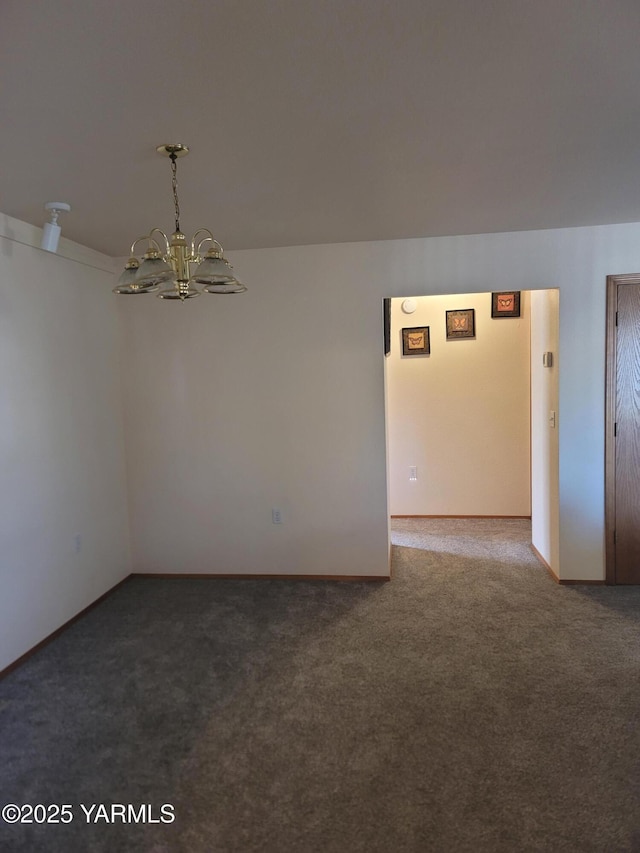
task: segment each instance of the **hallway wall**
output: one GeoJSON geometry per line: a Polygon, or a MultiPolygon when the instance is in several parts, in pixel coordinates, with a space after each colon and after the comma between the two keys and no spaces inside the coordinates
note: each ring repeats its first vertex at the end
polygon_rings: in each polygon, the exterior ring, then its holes
{"type": "Polygon", "coordinates": [[[561,417],[559,399],[559,292],[554,290],[531,291],[531,399],[532,489],[532,541],[539,553],[557,575],[559,571],[559,425],[561,417]],[[552,353],[553,363],[551,367],[543,366],[543,355],[546,351],[552,353]],[[551,412],[555,412],[555,424],[550,421],[551,412]]]}
{"type": "Polygon", "coordinates": [[[390,508],[390,515],[530,515],[530,414],[529,301],[527,292],[521,294],[521,317],[496,320],[491,316],[491,293],[444,296],[424,296],[416,299],[417,310],[409,315],[402,311],[403,298],[392,299],[390,355],[385,359],[390,508]],[[475,309],[475,338],[446,338],[446,310],[475,309]],[[431,342],[431,355],[403,356],[402,328],[429,325],[431,342]],[[417,467],[417,480],[410,480],[410,466],[417,467]]]}

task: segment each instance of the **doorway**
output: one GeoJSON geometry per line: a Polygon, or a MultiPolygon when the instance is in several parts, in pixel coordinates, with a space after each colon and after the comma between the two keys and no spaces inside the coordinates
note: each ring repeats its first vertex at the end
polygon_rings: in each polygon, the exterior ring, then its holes
{"type": "Polygon", "coordinates": [[[391,516],[421,516],[532,518],[532,540],[537,554],[557,578],[559,574],[558,543],[558,329],[559,295],[556,289],[520,293],[521,310],[508,317],[493,317],[492,293],[396,298],[391,301],[391,351],[385,362],[389,508],[391,516]],[[470,310],[473,326],[466,335],[451,336],[448,319],[468,316],[470,310]],[[407,341],[408,334],[422,337],[407,341]],[[412,345],[417,354],[406,354],[412,345]]]}

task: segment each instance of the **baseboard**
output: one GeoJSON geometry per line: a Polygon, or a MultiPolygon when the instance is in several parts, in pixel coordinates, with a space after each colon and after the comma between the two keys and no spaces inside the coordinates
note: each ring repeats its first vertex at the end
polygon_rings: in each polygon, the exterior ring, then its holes
{"type": "Polygon", "coordinates": [[[555,582],[559,584],[561,583],[560,579],[543,556],[534,545],[530,542],[530,547],[532,551],[541,564],[545,567],[550,576],[555,582]]]}
{"type": "Polygon", "coordinates": [[[0,680],[4,677],[24,663],[30,657],[57,637],[74,623],[107,598],[131,578],[130,574],[75,615],[14,661],[0,671],[0,680]]]}
{"type": "Polygon", "coordinates": [[[545,559],[533,544],[531,542],[530,546],[533,553],[546,569],[553,580],[560,585],[605,585],[605,580],[587,580],[565,579],[560,579],[545,559]]]}
{"type": "Polygon", "coordinates": [[[132,573],[129,577],[148,579],[186,579],[239,580],[290,580],[356,582],[386,582],[390,580],[390,576],[331,575],[291,574],[241,574],[219,573],[132,573]]]}
{"type": "Polygon", "coordinates": [[[422,518],[427,519],[512,519],[531,520],[531,515],[444,515],[436,514],[434,515],[391,515],[390,519],[418,519],[422,518]]]}

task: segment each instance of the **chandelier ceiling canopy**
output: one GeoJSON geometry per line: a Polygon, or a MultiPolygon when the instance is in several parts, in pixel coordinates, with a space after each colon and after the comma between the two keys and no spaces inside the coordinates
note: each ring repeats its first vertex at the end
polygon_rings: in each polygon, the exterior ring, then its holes
{"type": "Polygon", "coordinates": [[[123,295],[132,295],[156,292],[160,299],[182,301],[198,296],[202,292],[223,294],[244,292],[247,288],[237,279],[230,264],[224,256],[222,246],[207,227],[198,229],[189,242],[180,227],[180,210],[177,183],[177,159],[190,153],[188,147],[179,143],[160,145],[156,150],[171,160],[172,184],[175,212],[175,231],[169,238],[164,231],[155,227],[146,235],[135,240],[130,248],[131,255],[112,292],[123,295]],[[146,250],[139,260],[134,254],[136,246],[141,243],[146,243],[146,250]],[[168,286],[161,290],[163,284],[168,286]]]}

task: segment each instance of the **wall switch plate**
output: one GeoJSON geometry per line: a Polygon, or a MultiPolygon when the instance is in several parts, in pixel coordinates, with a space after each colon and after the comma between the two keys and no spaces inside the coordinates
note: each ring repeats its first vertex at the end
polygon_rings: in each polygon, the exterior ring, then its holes
{"type": "Polygon", "coordinates": [[[410,466],[409,469],[409,480],[412,481],[416,481],[417,479],[417,466],[410,466]]]}
{"type": "Polygon", "coordinates": [[[282,517],[281,510],[276,508],[272,508],[272,524],[282,524],[282,517]]]}

